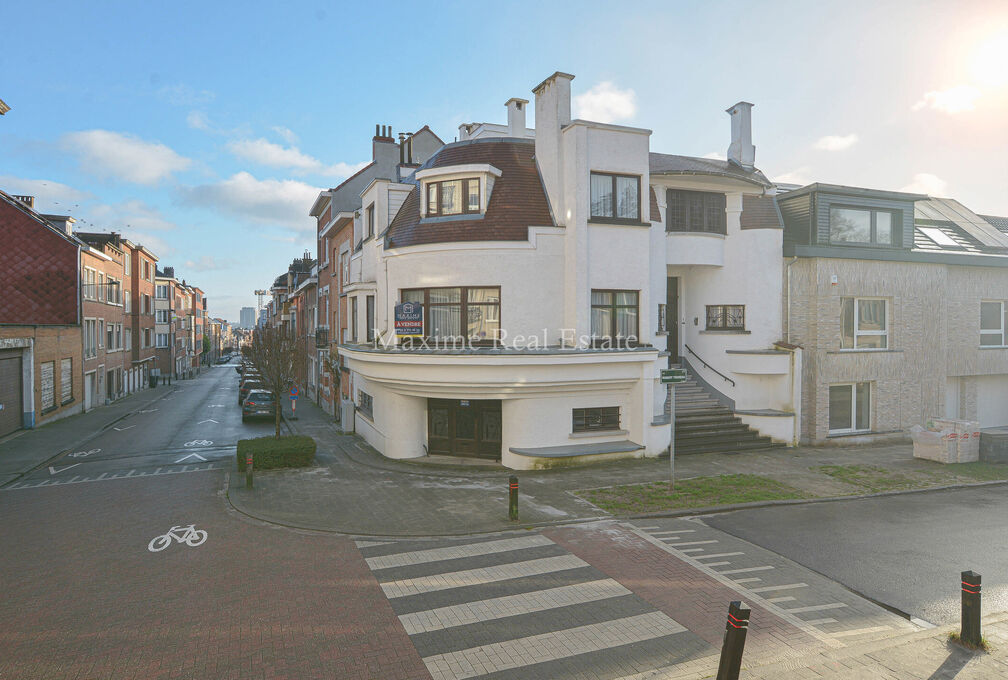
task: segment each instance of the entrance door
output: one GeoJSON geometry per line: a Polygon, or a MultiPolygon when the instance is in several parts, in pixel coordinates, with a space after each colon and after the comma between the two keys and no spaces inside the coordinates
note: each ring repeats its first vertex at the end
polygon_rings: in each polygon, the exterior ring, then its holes
{"type": "Polygon", "coordinates": [[[502,428],[500,400],[456,400],[428,399],[428,451],[433,454],[439,454],[497,459],[501,457],[502,428]]]}
{"type": "Polygon", "coordinates": [[[679,334],[680,330],[678,306],[679,306],[679,277],[667,277],[666,325],[668,333],[667,338],[667,350],[669,353],[669,364],[678,363],[679,359],[679,334]]]}
{"type": "Polygon", "coordinates": [[[23,415],[22,390],[22,359],[19,351],[7,353],[0,351],[0,437],[21,428],[23,415]]]}
{"type": "Polygon", "coordinates": [[[94,386],[95,377],[95,373],[89,373],[84,376],[84,411],[89,411],[93,406],[94,394],[95,384],[94,386]]]}

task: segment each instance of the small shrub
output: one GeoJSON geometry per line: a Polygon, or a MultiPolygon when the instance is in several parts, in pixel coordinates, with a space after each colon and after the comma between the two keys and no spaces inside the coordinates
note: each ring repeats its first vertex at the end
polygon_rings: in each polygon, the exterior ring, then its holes
{"type": "Polygon", "coordinates": [[[296,435],[277,438],[270,436],[252,439],[239,440],[237,444],[237,463],[239,472],[245,472],[245,458],[251,453],[253,459],[253,468],[257,470],[296,467],[305,467],[313,464],[316,450],[316,441],[310,436],[296,435]]]}

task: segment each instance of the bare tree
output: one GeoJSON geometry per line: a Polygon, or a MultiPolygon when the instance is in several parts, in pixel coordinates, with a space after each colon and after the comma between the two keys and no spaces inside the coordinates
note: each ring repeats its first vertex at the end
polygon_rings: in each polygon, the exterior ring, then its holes
{"type": "Polygon", "coordinates": [[[276,405],[275,414],[275,437],[279,439],[280,433],[281,402],[291,387],[305,380],[307,357],[306,342],[285,328],[265,327],[255,330],[249,348],[250,359],[259,372],[267,389],[273,393],[276,405]]]}

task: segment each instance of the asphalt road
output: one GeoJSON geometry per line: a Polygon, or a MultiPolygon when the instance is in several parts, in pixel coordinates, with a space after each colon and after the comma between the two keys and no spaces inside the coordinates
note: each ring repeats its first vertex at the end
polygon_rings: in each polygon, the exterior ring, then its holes
{"type": "Polygon", "coordinates": [[[704,518],[706,524],[781,554],[879,602],[935,624],[953,623],[960,618],[960,571],[971,569],[983,575],[983,614],[1008,611],[1008,488],[1002,486],[986,487],[734,512],[704,518]]]}
{"type": "Polygon", "coordinates": [[[233,459],[236,443],[239,439],[270,435],[274,429],[274,424],[266,419],[242,423],[240,408],[237,402],[238,376],[233,365],[219,365],[204,369],[201,376],[172,384],[170,393],[147,408],[134,413],[74,450],[67,452],[44,467],[20,479],[15,486],[27,486],[43,483],[63,483],[70,480],[89,481],[102,476],[168,474],[191,470],[223,467],[233,459]]]}

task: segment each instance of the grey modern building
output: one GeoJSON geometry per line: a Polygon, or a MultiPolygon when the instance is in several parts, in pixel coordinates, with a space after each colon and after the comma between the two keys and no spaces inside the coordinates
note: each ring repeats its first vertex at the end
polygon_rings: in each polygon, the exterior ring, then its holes
{"type": "Polygon", "coordinates": [[[252,329],[256,324],[256,313],[254,307],[243,307],[240,311],[240,327],[246,329],[252,329]]]}

